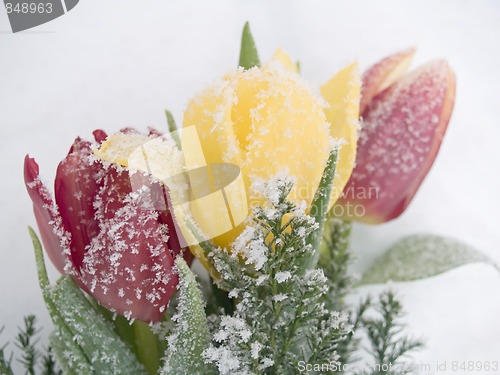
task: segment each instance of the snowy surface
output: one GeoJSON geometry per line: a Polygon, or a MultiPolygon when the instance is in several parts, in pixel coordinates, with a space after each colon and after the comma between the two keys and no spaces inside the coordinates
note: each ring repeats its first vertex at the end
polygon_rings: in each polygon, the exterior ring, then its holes
{"type": "MultiPolygon", "coordinates": [[[[50,324],[37,286],[33,254],[26,226],[35,224],[31,206],[22,181],[22,159],[27,152],[36,157],[45,181],[52,181],[58,161],[63,157],[76,134],[88,137],[94,128],[116,130],[125,126],[166,128],[163,108],[169,107],[180,123],[184,107],[193,94],[235,65],[238,57],[240,33],[245,20],[249,20],[263,61],[279,46],[301,61],[303,75],[318,86],[338,69],[357,58],[363,68],[390,53],[412,46],[417,46],[416,65],[441,56],[447,59],[457,73],[457,100],[450,126],[435,164],[409,209],[400,219],[382,226],[355,226],[353,245],[359,257],[356,269],[361,272],[386,248],[404,235],[427,232],[456,237],[483,251],[500,264],[500,232],[498,226],[500,179],[498,172],[498,152],[500,105],[497,86],[500,82],[500,3],[493,1],[326,1],[205,1],[163,2],[125,0],[109,2],[85,0],[65,16],[27,32],[11,35],[5,11],[0,9],[0,122],[2,185],[0,197],[2,246],[0,252],[0,325],[7,326],[0,343],[14,336],[15,326],[21,324],[23,314],[36,313],[46,328],[42,335],[46,337],[50,324]]],[[[427,348],[418,355],[417,361],[432,364],[432,373],[450,373],[451,361],[500,361],[500,275],[488,265],[470,265],[424,281],[392,285],[404,299],[413,332],[427,339],[427,348]],[[436,361],[448,361],[448,372],[435,371],[436,361]]],[[[381,291],[382,287],[366,287],[360,293],[381,291]]]]}

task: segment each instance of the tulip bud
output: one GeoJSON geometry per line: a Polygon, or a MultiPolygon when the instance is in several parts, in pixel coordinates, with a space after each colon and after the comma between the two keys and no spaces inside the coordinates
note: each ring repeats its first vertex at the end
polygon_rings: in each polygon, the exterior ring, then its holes
{"type": "MultiPolygon", "coordinates": [[[[34,206],[35,215],[46,251],[60,273],[70,274],[80,286],[105,307],[129,318],[136,318],[146,322],[159,321],[164,313],[178,281],[173,269],[174,257],[181,252],[180,242],[175,231],[172,215],[168,210],[168,195],[163,186],[144,173],[129,170],[95,157],[91,143],[77,139],[66,158],[58,166],[55,182],[55,203],[48,190],[40,180],[38,166],[35,161],[27,156],[25,160],[25,182],[34,206]],[[165,200],[162,207],[159,203],[160,198],[165,200]]],[[[101,130],[93,133],[100,144],[107,137],[101,130]]]]}
{"type": "MultiPolygon", "coordinates": [[[[338,73],[321,87],[322,100],[315,96],[297,73],[297,68],[288,55],[278,49],[270,61],[259,68],[240,70],[227,75],[217,84],[203,91],[188,104],[184,117],[183,127],[196,126],[207,163],[231,163],[241,168],[249,203],[241,206],[250,209],[267,204],[255,188],[262,180],[266,180],[283,171],[294,178],[295,184],[290,194],[290,200],[311,203],[318,187],[331,147],[332,139],[336,140],[340,148],[336,174],[333,184],[330,206],[337,200],[352,171],[356,150],[360,85],[357,64],[352,64],[338,73]]],[[[220,215],[209,215],[209,220],[192,207],[194,217],[202,230],[218,225],[220,215]]],[[[242,225],[214,239],[215,245],[228,246],[241,233],[242,225]]],[[[184,153],[189,154],[189,149],[183,148],[184,153]]]]}
{"type": "MultiPolygon", "coordinates": [[[[265,200],[254,186],[282,172],[295,177],[296,183],[290,194],[291,200],[311,202],[320,181],[330,148],[329,127],[320,101],[300,79],[298,75],[288,70],[281,55],[276,55],[276,60],[262,68],[253,68],[245,71],[241,69],[225,76],[219,83],[202,92],[189,103],[185,112],[183,127],[195,126],[199,135],[206,163],[231,163],[241,168],[248,200],[240,206],[245,208],[244,217],[248,216],[248,210],[265,204],[265,200]]],[[[218,215],[203,215],[200,210],[193,209],[193,216],[203,232],[223,223],[218,215]]],[[[215,245],[228,246],[241,233],[242,225],[214,239],[215,245]]],[[[189,154],[189,150],[183,148],[184,154],[189,154]]]]}
{"type": "Polygon", "coordinates": [[[386,58],[370,69],[363,77],[362,106],[363,125],[358,144],[358,154],[355,168],[339,202],[333,209],[333,214],[344,218],[371,223],[379,223],[395,219],[406,209],[432,165],[440,146],[453,109],[455,94],[455,76],[448,64],[440,60],[429,63],[400,78],[402,72],[408,64],[414,51],[409,51],[386,58]]]}

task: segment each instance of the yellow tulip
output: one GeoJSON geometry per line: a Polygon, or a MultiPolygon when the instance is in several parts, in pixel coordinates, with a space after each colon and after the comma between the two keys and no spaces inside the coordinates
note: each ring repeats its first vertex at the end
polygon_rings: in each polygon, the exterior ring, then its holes
{"type": "MultiPolygon", "coordinates": [[[[269,63],[261,68],[256,67],[248,70],[239,69],[223,77],[220,81],[204,90],[189,103],[184,114],[183,127],[196,126],[206,163],[232,163],[241,168],[247,195],[249,209],[266,203],[257,191],[256,184],[282,172],[294,177],[295,184],[289,198],[296,202],[304,200],[307,204],[311,203],[320,181],[331,146],[331,138],[336,139],[341,145],[330,208],[339,197],[352,172],[356,152],[360,83],[358,67],[354,64],[344,69],[320,88],[323,99],[313,93],[296,71],[297,67],[283,51],[278,49],[269,63]]],[[[216,245],[227,247],[241,232],[243,224],[213,239],[216,245]]],[[[193,216],[202,230],[206,226],[215,227],[222,218],[212,215],[208,224],[206,215],[193,211],[193,216]]],[[[189,144],[183,146],[184,155],[189,153],[189,144]]],[[[200,258],[199,248],[192,251],[200,258]]],[[[202,262],[206,264],[206,260],[201,257],[202,262]]]]}

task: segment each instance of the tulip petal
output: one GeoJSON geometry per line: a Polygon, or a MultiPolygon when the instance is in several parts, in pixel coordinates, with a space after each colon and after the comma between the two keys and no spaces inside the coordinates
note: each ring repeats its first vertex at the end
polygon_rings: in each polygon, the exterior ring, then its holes
{"type": "MultiPolygon", "coordinates": [[[[184,114],[183,127],[187,127],[196,126],[206,164],[215,163],[229,163],[242,166],[244,158],[240,142],[233,127],[232,110],[232,106],[235,99],[234,89],[231,81],[223,81],[221,87],[211,87],[190,102],[184,114]]],[[[192,140],[191,137],[187,138],[183,132],[182,137],[182,144],[183,150],[198,149],[197,145],[191,145],[192,140]]],[[[218,239],[213,240],[219,243],[228,243],[236,238],[235,234],[228,233],[224,240],[218,239]]],[[[192,169],[200,165],[190,165],[188,160],[187,168],[192,169]]],[[[203,222],[197,222],[203,231],[203,222]]],[[[195,254],[199,254],[193,248],[190,249],[195,254]]],[[[214,220],[219,219],[214,216],[214,220]]],[[[211,225],[217,225],[215,222],[211,225]]]]}
{"type": "MultiPolygon", "coordinates": [[[[322,104],[300,80],[297,75],[277,70],[252,69],[247,71],[238,71],[225,77],[224,81],[206,90],[189,104],[184,117],[184,127],[193,125],[197,128],[207,165],[213,163],[229,163],[237,165],[241,168],[250,205],[262,205],[265,201],[254,188],[254,183],[262,179],[268,179],[280,172],[286,172],[297,179],[290,196],[292,200],[305,200],[310,203],[318,186],[330,149],[330,142],[326,119],[322,109],[322,104]]],[[[214,239],[216,245],[227,245],[236,238],[242,228],[238,228],[214,239]]],[[[204,231],[204,220],[193,213],[198,225],[204,231]]]]}
{"type": "Polygon", "coordinates": [[[100,232],[93,240],[83,260],[82,273],[82,280],[93,297],[106,307],[129,318],[137,318],[145,322],[159,321],[165,310],[177,284],[177,277],[172,273],[173,257],[167,246],[168,237],[176,233],[168,233],[171,229],[159,222],[155,202],[148,187],[132,191],[129,173],[125,171],[120,172],[111,165],[102,176],[102,189],[98,192],[95,203],[100,232]]]}
{"type": "Polygon", "coordinates": [[[274,53],[270,60],[265,65],[262,69],[268,70],[279,69],[283,69],[286,71],[294,73],[298,73],[297,65],[292,61],[291,57],[280,48],[278,48],[274,53]]]}
{"type": "Polygon", "coordinates": [[[263,197],[259,197],[252,185],[262,179],[266,180],[281,172],[285,171],[296,179],[295,184],[290,194],[290,199],[310,203],[314,196],[330,151],[330,143],[327,121],[322,109],[322,104],[299,79],[296,75],[283,74],[277,71],[269,72],[255,70],[244,74],[238,79],[235,89],[237,100],[232,109],[233,126],[242,146],[245,151],[245,158],[243,166],[243,174],[247,179],[247,191],[253,204],[264,203],[263,197]]]}
{"type": "MultiPolygon", "coordinates": [[[[155,182],[141,173],[130,174],[131,189],[136,189],[145,186],[150,189],[152,198],[161,223],[175,229],[179,236],[171,236],[168,245],[175,255],[181,252],[181,243],[184,243],[178,238],[182,237],[178,223],[172,219],[171,206],[187,202],[188,183],[184,173],[182,155],[178,149],[171,134],[161,135],[152,134],[148,136],[140,134],[124,134],[120,133],[109,136],[99,149],[94,151],[95,155],[102,160],[121,165],[129,169],[143,172],[162,183],[155,182]]],[[[190,255],[186,254],[186,262],[190,262],[190,255]]]]}
{"type": "Polygon", "coordinates": [[[344,216],[367,222],[378,222],[391,220],[399,216],[407,207],[430,168],[438,151],[453,109],[455,93],[455,76],[448,64],[444,61],[436,61],[427,64],[407,75],[388,89],[374,98],[364,115],[364,123],[359,142],[357,165],[347,186],[341,204],[345,209],[349,203],[352,208],[343,210],[344,216]],[[354,209],[359,203],[364,209],[354,209]]]}
{"type": "Polygon", "coordinates": [[[162,132],[157,129],[152,127],[148,127],[148,135],[150,136],[157,137],[161,137],[163,134],[163,132],[162,132]]]}
{"type": "Polygon", "coordinates": [[[340,147],[338,153],[338,158],[331,199],[328,207],[331,208],[340,196],[352,173],[356,158],[356,151],[358,135],[359,117],[360,84],[359,69],[356,63],[343,69],[321,87],[321,93],[323,97],[328,103],[329,107],[325,109],[326,117],[330,124],[330,132],[333,138],[340,141],[340,147]]]}
{"type": "Polygon", "coordinates": [[[95,216],[94,200],[100,186],[96,180],[98,174],[102,169],[99,163],[94,162],[90,159],[92,152],[90,143],[76,139],[70,152],[64,160],[59,164],[56,175],[55,182],[55,199],[57,204],[66,230],[71,233],[71,240],[70,245],[72,257],[75,265],[78,269],[81,267],[86,247],[90,244],[91,240],[99,233],[99,228],[95,216]]]}
{"type": "Polygon", "coordinates": [[[93,133],[95,140],[100,144],[104,142],[108,136],[106,132],[100,129],[98,129],[93,132],[93,133]]]}
{"type": "Polygon", "coordinates": [[[39,167],[35,160],[26,155],[24,162],[24,177],[27,190],[33,203],[35,217],[37,222],[44,247],[50,259],[60,273],[73,273],[73,269],[70,257],[69,242],[71,237],[62,226],[62,220],[57,208],[54,203],[50,193],[42,182],[39,177],[39,167]]]}
{"type": "Polygon", "coordinates": [[[404,75],[407,71],[415,53],[415,49],[413,48],[389,56],[383,59],[371,67],[363,74],[362,81],[360,112],[362,114],[375,96],[390,86],[404,75]]]}

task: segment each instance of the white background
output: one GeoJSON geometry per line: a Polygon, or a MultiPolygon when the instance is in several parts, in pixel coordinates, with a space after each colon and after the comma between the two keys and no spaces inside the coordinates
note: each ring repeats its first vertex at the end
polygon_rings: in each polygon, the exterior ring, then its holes
{"type": "MultiPolygon", "coordinates": [[[[498,92],[500,81],[500,3],[493,1],[314,1],[188,1],[178,2],[82,0],[71,12],[49,23],[19,34],[11,34],[5,10],[0,9],[0,168],[2,179],[0,199],[0,325],[7,325],[0,344],[12,338],[24,315],[35,312],[45,328],[42,337],[46,339],[50,325],[37,284],[32,248],[25,226],[35,224],[30,201],[23,186],[22,163],[25,153],[37,157],[43,177],[51,186],[57,163],[63,158],[76,134],[87,138],[96,127],[113,131],[125,126],[166,128],[163,109],[169,107],[180,123],[184,106],[194,93],[235,65],[238,58],[240,34],[244,21],[249,20],[263,61],[279,46],[301,61],[303,75],[317,86],[346,64],[358,58],[363,68],[390,53],[412,46],[418,47],[415,65],[438,57],[448,59],[458,78],[456,106],[445,140],[435,164],[412,204],[402,218],[378,227],[360,226],[355,227],[353,246],[359,258],[355,268],[360,272],[387,247],[406,234],[430,232],[459,238],[481,250],[500,263],[499,178],[500,103],[498,92]]],[[[469,265],[425,281],[392,285],[404,300],[412,332],[426,339],[427,348],[416,356],[417,361],[434,365],[436,361],[448,361],[448,371],[452,360],[500,360],[500,275],[487,265],[469,265]]],[[[370,287],[360,292],[379,292],[383,287],[370,287]]]]}

